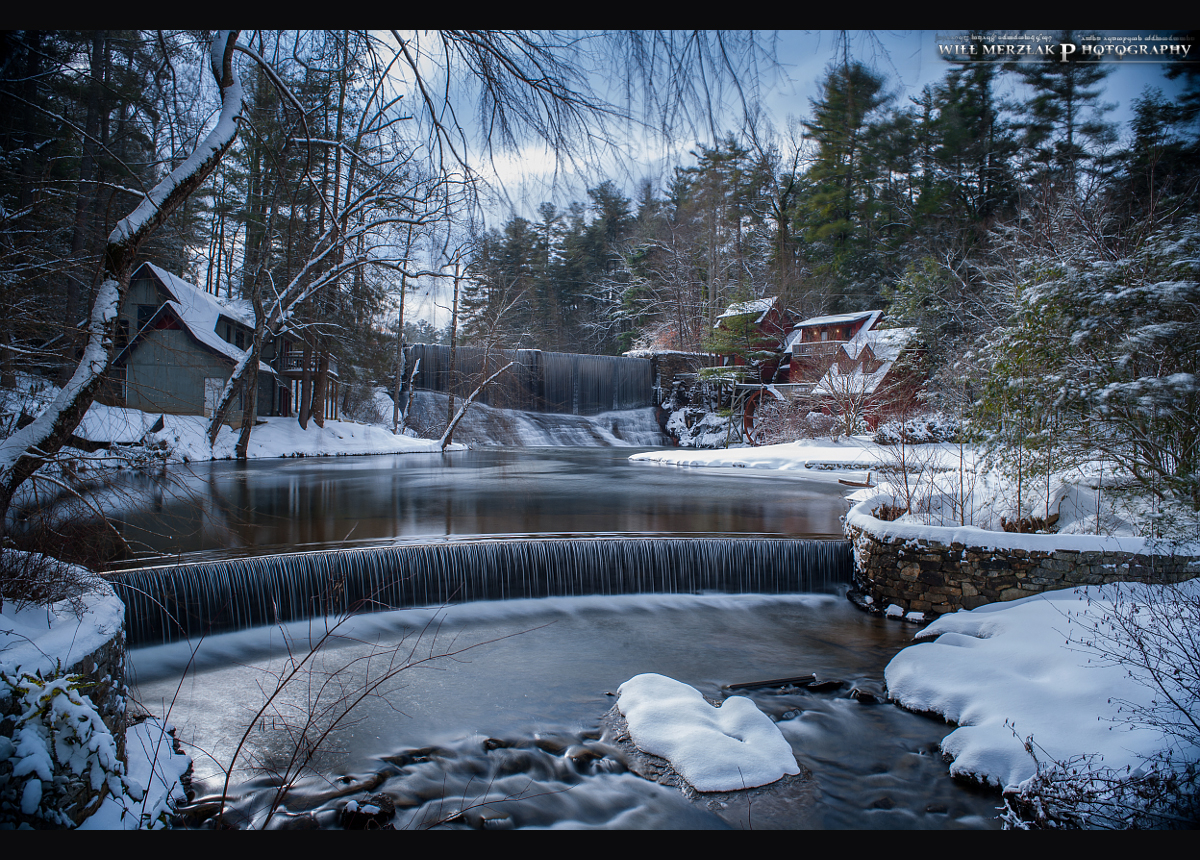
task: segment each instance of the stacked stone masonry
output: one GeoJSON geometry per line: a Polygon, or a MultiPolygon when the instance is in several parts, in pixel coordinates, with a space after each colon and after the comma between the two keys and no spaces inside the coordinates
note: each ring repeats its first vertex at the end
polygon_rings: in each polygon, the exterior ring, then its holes
{"type": "Polygon", "coordinates": [[[867,528],[846,524],[846,532],[854,547],[854,589],[871,598],[872,605],[881,610],[894,605],[906,612],[922,612],[928,618],[962,609],[972,609],[989,603],[1019,599],[1051,590],[1121,582],[1175,583],[1200,576],[1200,558],[1182,556],[1134,555],[1113,551],[1050,550],[1046,551],[1010,548],[985,548],[958,543],[942,544],[930,538],[915,540],[874,535],[867,528]]]}

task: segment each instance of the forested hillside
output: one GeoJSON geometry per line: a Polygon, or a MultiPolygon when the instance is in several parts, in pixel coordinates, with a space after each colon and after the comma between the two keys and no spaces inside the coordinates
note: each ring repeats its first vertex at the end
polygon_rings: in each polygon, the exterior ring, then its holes
{"type": "MultiPolygon", "coordinates": [[[[757,34],[622,32],[598,40],[611,47],[599,63],[550,34],[498,31],[416,33],[252,31],[219,40],[207,33],[151,31],[10,31],[3,35],[0,76],[0,388],[15,389],[18,371],[57,385],[79,376],[56,424],[9,437],[3,463],[11,489],[66,439],[126,335],[115,330],[107,303],[122,297],[132,265],[149,260],[221,297],[249,302],[257,326],[247,356],[222,391],[222,404],[253,392],[242,380],[266,340],[285,331],[299,340],[305,380],[293,406],[304,424],[337,369],[347,412],[356,391],[395,380],[398,338],[612,355],[634,347],[703,351],[719,315],[732,303],[773,296],[796,317],[881,308],[889,325],[918,327],[932,401],[985,413],[993,431],[1029,441],[1056,438],[1064,412],[1115,414],[1149,398],[1194,402],[1195,328],[1192,292],[1132,288],[1129,278],[1175,277],[1194,240],[1200,163],[1195,66],[1164,58],[1160,65],[1173,96],[1147,88],[1122,124],[1114,121],[1105,86],[1120,64],[1079,52],[1017,59],[982,50],[943,64],[939,81],[905,96],[881,63],[857,60],[845,35],[809,99],[785,128],[755,109],[756,69],[771,59],[757,34]],[[699,86],[735,85],[745,108],[740,126],[698,141],[663,183],[594,175],[585,200],[541,202],[535,218],[483,212],[478,157],[533,138],[574,166],[590,162],[588,144],[605,138],[603,119],[623,113],[594,93],[589,81],[614,68],[646,91],[642,128],[682,133],[673,119],[718,93],[699,86]],[[414,319],[406,299],[418,284],[456,309],[451,332],[444,319],[414,319]],[[1173,355],[1153,375],[1171,385],[1141,384],[1147,353],[1173,355]],[[1111,346],[1131,318],[1137,340],[1111,346]],[[1112,283],[1096,284],[1100,265],[1112,283]]],[[[1064,31],[1056,44],[1081,46],[1083,35],[1064,31]]]]}

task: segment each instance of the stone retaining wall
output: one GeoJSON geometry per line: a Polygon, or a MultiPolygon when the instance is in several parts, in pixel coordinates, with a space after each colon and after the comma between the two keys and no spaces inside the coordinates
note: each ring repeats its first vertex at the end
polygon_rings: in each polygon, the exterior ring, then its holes
{"type": "MultiPolygon", "coordinates": [[[[1126,581],[1149,582],[1178,582],[1200,576],[1200,557],[1147,554],[1141,541],[1133,541],[1142,552],[1123,551],[1111,545],[1111,539],[1097,538],[1095,549],[1054,547],[1054,535],[1014,535],[971,529],[920,527],[909,533],[868,515],[860,504],[846,519],[845,531],[854,548],[854,588],[880,611],[896,605],[905,613],[922,612],[928,618],[961,609],[972,609],[988,603],[1018,599],[1051,590],[1126,581]],[[1005,546],[1006,538],[1021,538],[1019,546],[1005,546]],[[1045,549],[1032,545],[1043,542],[1045,549]],[[986,537],[995,534],[995,543],[986,537]]],[[[1081,536],[1066,536],[1065,544],[1080,543],[1081,536]]]]}

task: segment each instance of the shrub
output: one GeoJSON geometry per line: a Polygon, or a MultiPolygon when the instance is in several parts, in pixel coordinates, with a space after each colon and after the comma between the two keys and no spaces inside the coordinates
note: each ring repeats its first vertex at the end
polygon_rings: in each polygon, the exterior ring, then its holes
{"type": "Polygon", "coordinates": [[[116,741],[84,690],[81,677],[57,672],[48,677],[27,673],[14,677],[0,670],[0,702],[10,714],[3,719],[13,727],[0,734],[0,827],[73,827],[98,807],[106,789],[117,795],[138,793],[136,788],[125,776],[125,764],[118,758],[116,741]]]}
{"type": "Polygon", "coordinates": [[[920,444],[958,441],[963,430],[958,419],[939,413],[933,415],[914,418],[902,421],[890,421],[880,424],[875,432],[874,441],[879,445],[920,444]]]}

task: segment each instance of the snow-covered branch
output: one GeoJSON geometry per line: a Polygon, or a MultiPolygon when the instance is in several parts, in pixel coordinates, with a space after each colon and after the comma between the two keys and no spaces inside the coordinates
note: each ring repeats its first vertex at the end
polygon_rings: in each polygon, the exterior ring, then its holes
{"type": "Polygon", "coordinates": [[[511,367],[515,362],[510,361],[498,370],[486,378],[469,396],[453,417],[439,441],[440,450],[444,452],[451,442],[454,432],[472,404],[485,389],[490,384],[511,367]]]}
{"type": "Polygon", "coordinates": [[[0,443],[0,526],[4,523],[15,491],[66,443],[90,406],[114,353],[116,321],[127,292],[139,247],[184,200],[199,187],[234,142],[243,108],[243,91],[232,61],[238,31],[219,31],[212,36],[210,48],[211,69],[221,91],[221,111],[215,127],[185,161],[149,191],[130,215],[120,221],[110,235],[105,255],[105,275],[88,318],[82,355],[73,375],[47,409],[29,425],[0,443]]]}

